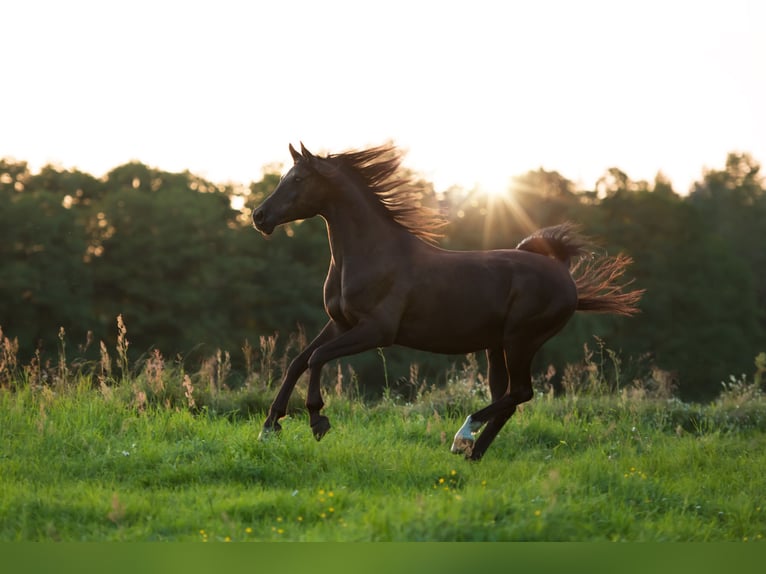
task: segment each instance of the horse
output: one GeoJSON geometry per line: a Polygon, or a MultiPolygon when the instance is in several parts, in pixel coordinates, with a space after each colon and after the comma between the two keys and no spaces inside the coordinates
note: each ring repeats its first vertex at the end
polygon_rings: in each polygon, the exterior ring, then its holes
{"type": "Polygon", "coordinates": [[[627,256],[586,258],[588,241],[571,222],[539,230],[520,242],[515,249],[472,251],[443,250],[436,243],[445,221],[436,210],[423,206],[416,189],[400,167],[402,153],[392,144],[322,156],[312,154],[301,142],[299,151],[288,145],[294,163],[271,193],[253,212],[253,226],[266,237],[279,225],[318,216],[325,220],[331,255],[324,287],[324,306],[329,319],[316,337],[290,362],[279,390],[269,410],[260,435],[261,439],[281,430],[279,419],[285,416],[289,398],[301,374],[309,370],[306,404],[313,436],[320,441],[331,427],[328,417],[320,413],[324,405],[320,388],[320,371],[327,362],[368,350],[396,345],[437,353],[462,354],[486,351],[491,404],[469,415],[455,436],[450,451],[478,461],[519,405],[533,398],[530,363],[542,345],[560,331],[577,310],[633,316],[642,293],[617,283],[632,260],[627,256]],[[571,260],[579,260],[570,272],[571,260]]]}

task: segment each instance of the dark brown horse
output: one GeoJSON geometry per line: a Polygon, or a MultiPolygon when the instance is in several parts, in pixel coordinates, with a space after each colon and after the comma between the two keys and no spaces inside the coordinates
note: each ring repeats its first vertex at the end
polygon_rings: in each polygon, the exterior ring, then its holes
{"type": "Polygon", "coordinates": [[[288,400],[302,372],[310,371],[306,404],[313,432],[318,441],[331,428],[328,418],[321,414],[320,370],[329,360],[395,344],[438,353],[459,354],[487,350],[492,404],[470,415],[455,437],[451,450],[479,460],[518,405],[533,398],[530,365],[537,350],[563,327],[576,310],[633,315],[642,292],[625,290],[616,281],[631,261],[625,257],[592,259],[569,273],[569,260],[583,255],[586,243],[568,223],[542,230],[523,240],[515,249],[484,251],[447,251],[432,244],[442,221],[433,211],[421,207],[418,196],[399,170],[400,154],[391,145],[321,157],[312,154],[301,143],[301,153],[289,146],[294,164],[268,198],[253,213],[254,226],[267,236],[280,224],[320,215],[327,225],[331,254],[330,266],[324,286],[324,302],[329,321],[314,340],[291,362],[281,387],[269,411],[262,434],[280,430],[279,419],[285,415],[288,400]],[[484,430],[475,440],[474,434],[486,423],[484,430]]]}

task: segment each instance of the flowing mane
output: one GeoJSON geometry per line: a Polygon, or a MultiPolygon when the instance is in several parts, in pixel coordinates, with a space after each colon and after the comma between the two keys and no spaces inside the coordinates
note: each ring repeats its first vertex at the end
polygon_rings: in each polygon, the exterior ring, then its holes
{"type": "Polygon", "coordinates": [[[413,183],[411,175],[405,172],[400,166],[403,154],[391,143],[362,150],[358,150],[329,155],[326,159],[353,172],[360,179],[362,184],[370,191],[396,222],[415,235],[433,244],[443,235],[439,232],[447,222],[436,210],[423,205],[423,191],[413,183]]]}

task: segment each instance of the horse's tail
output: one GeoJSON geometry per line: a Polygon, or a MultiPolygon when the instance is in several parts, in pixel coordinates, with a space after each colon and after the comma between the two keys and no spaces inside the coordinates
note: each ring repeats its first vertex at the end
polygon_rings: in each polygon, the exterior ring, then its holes
{"type": "Polygon", "coordinates": [[[580,259],[572,271],[578,293],[578,299],[577,310],[589,312],[597,312],[631,316],[639,311],[638,304],[645,290],[641,289],[625,290],[633,281],[620,283],[619,280],[633,260],[626,255],[620,254],[614,257],[603,255],[580,259]]]}
{"type": "Polygon", "coordinates": [[[632,262],[631,258],[622,254],[615,257],[604,255],[592,255],[584,257],[591,242],[579,234],[578,227],[570,223],[565,223],[560,225],[539,230],[519,243],[516,248],[557,259],[569,267],[572,258],[579,258],[571,272],[578,292],[577,311],[608,313],[631,316],[638,312],[638,304],[645,290],[624,290],[633,282],[621,283],[617,282],[632,262]]]}
{"type": "Polygon", "coordinates": [[[541,229],[524,239],[517,245],[516,249],[523,250],[554,258],[564,263],[569,267],[572,258],[580,257],[586,253],[586,248],[589,242],[579,234],[579,229],[576,225],[567,222],[556,226],[541,229]]]}

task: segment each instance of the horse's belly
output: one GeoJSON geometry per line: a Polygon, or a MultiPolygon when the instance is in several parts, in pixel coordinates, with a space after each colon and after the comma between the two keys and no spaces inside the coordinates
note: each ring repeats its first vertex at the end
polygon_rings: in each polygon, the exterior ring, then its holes
{"type": "Polygon", "coordinates": [[[440,353],[459,354],[473,352],[483,349],[496,347],[502,345],[503,329],[503,313],[490,313],[486,308],[481,310],[466,308],[455,309],[451,308],[427,313],[405,314],[400,323],[396,339],[397,344],[421,350],[440,353]]]}

